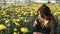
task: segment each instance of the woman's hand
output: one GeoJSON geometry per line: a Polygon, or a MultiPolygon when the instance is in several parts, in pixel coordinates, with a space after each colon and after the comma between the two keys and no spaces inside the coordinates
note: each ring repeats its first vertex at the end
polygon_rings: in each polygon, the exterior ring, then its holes
{"type": "Polygon", "coordinates": [[[34,21],[33,27],[35,27],[37,25],[37,21],[34,21]]]}

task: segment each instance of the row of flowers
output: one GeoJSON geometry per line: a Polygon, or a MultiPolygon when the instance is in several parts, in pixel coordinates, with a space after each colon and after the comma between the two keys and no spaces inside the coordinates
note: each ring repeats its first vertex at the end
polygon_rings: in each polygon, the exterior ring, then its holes
{"type": "MultiPolygon", "coordinates": [[[[20,29],[21,31],[21,32],[25,33],[30,32],[27,30],[29,29],[24,27],[20,29]]],[[[7,30],[7,27],[2,24],[0,24],[0,31],[3,30],[7,30]]],[[[14,27],[14,31],[17,31],[16,27],[15,29],[14,27]]],[[[16,32],[13,33],[16,34],[16,32]]]]}

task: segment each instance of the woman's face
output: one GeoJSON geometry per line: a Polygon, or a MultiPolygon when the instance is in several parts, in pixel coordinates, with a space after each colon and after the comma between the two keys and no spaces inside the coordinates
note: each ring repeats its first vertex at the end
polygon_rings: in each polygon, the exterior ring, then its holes
{"type": "Polygon", "coordinates": [[[38,13],[43,19],[45,16],[44,12],[40,11],[38,11],[38,13]]]}

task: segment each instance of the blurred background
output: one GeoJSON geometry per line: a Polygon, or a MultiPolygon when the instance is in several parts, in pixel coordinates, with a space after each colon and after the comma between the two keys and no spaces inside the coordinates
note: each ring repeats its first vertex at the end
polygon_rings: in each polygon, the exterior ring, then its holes
{"type": "Polygon", "coordinates": [[[5,6],[14,5],[24,5],[34,3],[47,3],[48,1],[52,3],[60,3],[60,0],[0,0],[0,6],[7,5],[5,6]]]}
{"type": "Polygon", "coordinates": [[[50,8],[51,12],[54,16],[57,22],[58,22],[57,33],[58,34],[60,34],[60,0],[0,0],[0,34],[32,34],[33,30],[32,32],[33,28],[32,27],[34,21],[38,14],[37,15],[37,11],[40,7],[41,6],[45,3],[46,3],[46,5],[50,8]]]}

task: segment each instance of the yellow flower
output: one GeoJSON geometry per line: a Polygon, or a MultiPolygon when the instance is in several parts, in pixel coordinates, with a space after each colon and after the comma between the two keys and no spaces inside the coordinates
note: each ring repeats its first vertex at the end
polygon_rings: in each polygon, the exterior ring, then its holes
{"type": "Polygon", "coordinates": [[[55,12],[54,15],[57,15],[58,13],[59,12],[55,12]]]}
{"type": "Polygon", "coordinates": [[[9,15],[5,15],[8,17],[9,17],[9,15]]]}
{"type": "Polygon", "coordinates": [[[23,19],[23,17],[20,18],[23,19]]]}
{"type": "Polygon", "coordinates": [[[35,13],[36,15],[38,14],[36,13],[35,13]]]}
{"type": "Polygon", "coordinates": [[[57,13],[60,14],[60,12],[57,13]]]}
{"type": "Polygon", "coordinates": [[[15,25],[19,26],[21,25],[17,22],[21,21],[18,19],[13,19],[13,23],[15,23],[15,25]]]}
{"type": "Polygon", "coordinates": [[[14,32],[14,34],[19,34],[16,32],[14,32]]]}
{"type": "Polygon", "coordinates": [[[20,21],[19,19],[13,19],[13,22],[16,23],[20,21]]]}
{"type": "Polygon", "coordinates": [[[32,10],[30,13],[31,14],[33,14],[32,10]]]}
{"type": "Polygon", "coordinates": [[[19,23],[15,23],[15,25],[20,26],[20,24],[19,23]]]}
{"type": "Polygon", "coordinates": [[[32,15],[31,13],[30,17],[34,16],[32,15]]]}
{"type": "Polygon", "coordinates": [[[7,24],[7,26],[10,26],[10,24],[7,24]]]}
{"type": "Polygon", "coordinates": [[[13,22],[16,23],[17,22],[16,19],[13,19],[13,22]]]}
{"type": "Polygon", "coordinates": [[[16,27],[15,29],[14,27],[14,31],[17,31],[16,27]]]}
{"type": "Polygon", "coordinates": [[[23,16],[24,15],[27,15],[28,13],[29,12],[24,12],[23,16]]]}
{"type": "Polygon", "coordinates": [[[1,15],[6,15],[6,12],[4,11],[3,10],[1,15]]]}
{"type": "Polygon", "coordinates": [[[26,18],[24,21],[25,22],[27,22],[26,18]]]}
{"type": "Polygon", "coordinates": [[[21,20],[17,19],[17,23],[18,22],[21,20]]]}
{"type": "Polygon", "coordinates": [[[21,15],[18,15],[19,18],[21,15]]]}
{"type": "Polygon", "coordinates": [[[8,23],[9,21],[10,20],[5,20],[5,23],[8,23]]]}
{"type": "Polygon", "coordinates": [[[58,20],[60,20],[60,16],[58,16],[58,20]]]}
{"type": "Polygon", "coordinates": [[[15,8],[16,13],[18,10],[18,8],[15,8]]]}
{"type": "Polygon", "coordinates": [[[24,12],[25,11],[22,11],[22,15],[24,12]]]}
{"type": "Polygon", "coordinates": [[[2,24],[0,24],[0,30],[6,30],[8,28],[2,24]]]}
{"type": "Polygon", "coordinates": [[[28,29],[26,28],[21,28],[21,32],[26,33],[28,32],[28,29]]]}
{"type": "Polygon", "coordinates": [[[60,12],[57,12],[57,11],[53,14],[55,15],[59,15],[60,13],[60,12]]]}

